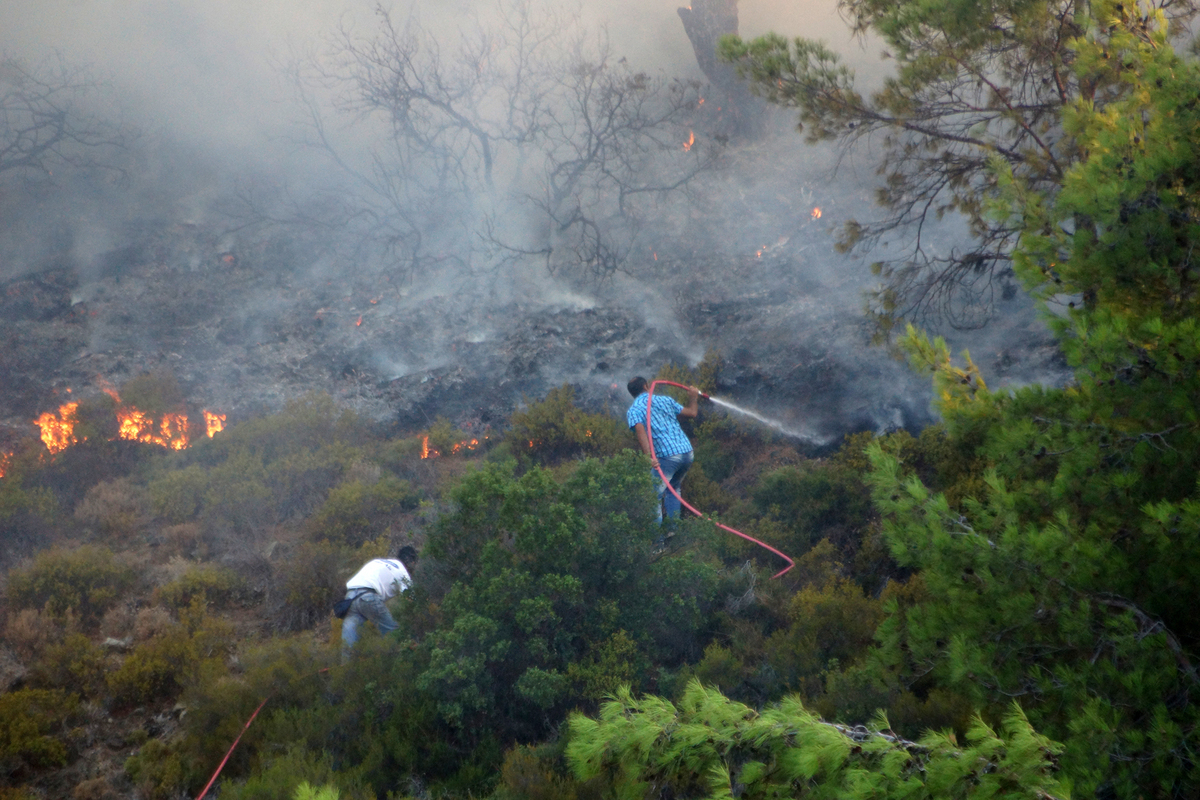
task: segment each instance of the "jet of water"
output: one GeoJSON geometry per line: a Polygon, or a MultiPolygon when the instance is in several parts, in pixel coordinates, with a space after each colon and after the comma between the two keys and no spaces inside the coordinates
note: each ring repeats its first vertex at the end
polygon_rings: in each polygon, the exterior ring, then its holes
{"type": "Polygon", "coordinates": [[[739,406],[735,404],[715,397],[709,396],[708,398],[711,402],[735,412],[748,416],[765,425],[774,429],[787,436],[803,440],[814,444],[821,445],[825,444],[828,439],[819,439],[810,434],[802,432],[789,428],[779,421],[770,419],[754,411],[739,406]]]}

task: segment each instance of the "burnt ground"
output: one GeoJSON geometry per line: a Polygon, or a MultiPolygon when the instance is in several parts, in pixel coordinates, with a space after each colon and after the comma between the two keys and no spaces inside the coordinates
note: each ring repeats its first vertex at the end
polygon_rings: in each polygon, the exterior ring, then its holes
{"type": "MultiPolygon", "coordinates": [[[[724,358],[719,396],[771,416],[822,447],[849,431],[921,427],[931,421],[929,383],[874,346],[861,318],[861,292],[870,279],[865,264],[835,252],[833,230],[868,206],[869,188],[832,176],[832,157],[787,138],[729,152],[724,170],[706,178],[687,201],[664,210],[663,234],[647,239],[622,273],[600,286],[573,287],[541,275],[460,275],[409,281],[304,257],[284,230],[253,235],[225,233],[229,222],[181,222],[167,215],[141,218],[110,233],[120,246],[85,260],[65,254],[32,266],[0,287],[0,443],[34,434],[33,418],[65,401],[148,372],[165,371],[175,375],[192,405],[226,412],[231,421],[279,408],[287,401],[313,391],[328,392],[346,406],[397,430],[419,430],[442,416],[471,432],[500,425],[517,406],[563,383],[574,383],[581,404],[620,415],[629,401],[623,385],[634,374],[652,375],[665,363],[695,364],[710,349],[724,358]]],[[[1064,366],[1042,327],[1018,300],[985,332],[952,343],[969,346],[991,384],[1063,379],[1064,366]]]]}

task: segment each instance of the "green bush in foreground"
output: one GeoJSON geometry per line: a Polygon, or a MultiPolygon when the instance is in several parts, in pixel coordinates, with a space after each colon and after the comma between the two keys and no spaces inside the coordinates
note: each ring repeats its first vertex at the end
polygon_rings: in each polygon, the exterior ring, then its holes
{"type": "Polygon", "coordinates": [[[1055,777],[1055,758],[1062,748],[1033,731],[1019,708],[1013,705],[999,734],[977,717],[961,746],[949,734],[929,733],[915,743],[892,735],[885,717],[878,718],[872,726],[853,728],[826,723],[808,712],[795,697],[758,712],[692,681],[677,706],[655,696],[636,701],[626,688],[602,707],[598,720],[577,713],[571,717],[567,758],[579,780],[609,775],[621,797],[734,798],[760,800],[799,796],[853,800],[903,798],[968,798],[1049,800],[1068,796],[1055,777]]]}

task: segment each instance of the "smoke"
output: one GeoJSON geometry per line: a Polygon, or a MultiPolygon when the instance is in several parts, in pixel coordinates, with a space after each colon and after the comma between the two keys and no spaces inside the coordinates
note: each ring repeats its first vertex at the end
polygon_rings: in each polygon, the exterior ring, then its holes
{"type": "MultiPolygon", "coordinates": [[[[606,396],[614,374],[651,373],[670,358],[697,363],[710,348],[728,355],[732,395],[795,425],[823,391],[829,413],[859,414],[865,426],[905,423],[926,397],[882,352],[868,350],[857,317],[867,270],[833,247],[835,229],[870,206],[873,165],[802,144],[788,112],[773,112],[773,132],[757,144],[721,148],[709,139],[685,155],[686,126],[670,146],[675,161],[710,153],[715,169],[699,174],[686,191],[660,198],[638,196],[640,225],[612,252],[576,250],[585,266],[610,255],[619,267],[601,280],[581,281],[547,260],[503,256],[561,235],[530,202],[534,163],[498,160],[498,191],[432,194],[440,205],[414,206],[423,215],[420,273],[404,273],[405,230],[387,228],[381,247],[347,246],[338,233],[384,216],[379,205],[349,206],[352,180],[330,159],[297,143],[308,134],[286,65],[308,54],[310,66],[330,68],[328,42],[340,29],[357,38],[379,30],[373,3],[339,0],[215,0],[47,0],[0,4],[0,52],[35,64],[55,51],[70,63],[87,64],[113,87],[102,102],[142,130],[128,181],[63,183],[42,199],[26,193],[0,233],[4,278],[64,260],[81,276],[71,299],[95,318],[81,362],[118,382],[148,366],[186,367],[185,381],[224,402],[266,405],[355,376],[364,412],[384,418],[398,393],[452,383],[452,372],[487,371],[498,356],[514,360],[493,373],[515,393],[575,380],[606,396]],[[546,343],[570,339],[572,323],[588,330],[563,354],[546,343]],[[226,359],[191,354],[200,341],[227,349],[226,359]],[[272,220],[290,214],[305,224],[271,227],[272,220]],[[178,274],[170,285],[157,277],[164,267],[178,274]],[[478,219],[497,225],[490,240],[478,219]]],[[[614,61],[654,74],[703,81],[672,0],[618,0],[602,3],[550,3],[566,19],[577,17],[591,32],[580,40],[590,48],[605,29],[614,61]]],[[[887,69],[874,42],[853,39],[831,0],[743,0],[739,12],[744,37],[769,31],[823,39],[872,86],[887,69]]],[[[417,0],[389,6],[398,27],[416,22],[449,52],[462,41],[459,30],[491,31],[497,11],[495,0],[417,0]]],[[[390,123],[348,116],[330,132],[355,164],[371,164],[374,137],[390,123]]],[[[436,172],[422,167],[403,171],[395,186],[406,192],[436,172]]],[[[617,200],[603,185],[581,201],[589,210],[617,200]]],[[[327,115],[331,93],[310,94],[327,115]]]]}

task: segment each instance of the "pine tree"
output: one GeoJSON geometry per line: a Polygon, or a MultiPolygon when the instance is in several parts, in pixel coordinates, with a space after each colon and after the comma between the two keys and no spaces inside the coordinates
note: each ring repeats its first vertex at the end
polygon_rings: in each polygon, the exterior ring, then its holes
{"type": "Polygon", "coordinates": [[[1081,157],[1052,199],[997,158],[992,164],[999,199],[990,212],[1023,232],[1013,260],[1020,279],[1044,306],[1076,376],[1068,387],[990,391],[972,366],[954,368],[945,345],[910,329],[906,344],[913,362],[932,371],[950,436],[978,438],[989,465],[985,491],[953,507],[877,448],[873,452],[873,498],[888,517],[886,533],[895,558],[922,571],[931,599],[884,624],[880,659],[972,696],[983,707],[1018,701],[1038,730],[1064,742],[1063,766],[1079,794],[1102,790],[1121,797],[1194,797],[1200,789],[1196,766],[1200,718],[1189,700],[1200,684],[1193,666],[1200,616],[1190,599],[1200,587],[1200,348],[1194,251],[1200,240],[1200,70],[1170,48],[1166,19],[1109,1],[1094,7],[1096,25],[1072,43],[1078,74],[1101,75],[1117,99],[1104,105],[1080,100],[1064,112],[1063,129],[1078,141],[1081,157]]]}
{"type": "Polygon", "coordinates": [[[794,697],[759,712],[692,681],[677,706],[657,697],[635,700],[626,688],[603,706],[597,721],[578,714],[571,717],[567,756],[579,780],[608,776],[621,798],[661,797],[760,800],[790,797],[887,800],[891,798],[1036,798],[1046,800],[1066,796],[1053,776],[1057,746],[1033,731],[1018,706],[1011,709],[999,734],[977,717],[962,746],[950,734],[930,733],[917,742],[904,740],[889,731],[887,720],[881,716],[870,726],[849,727],[820,721],[794,697]]]}
{"type": "MultiPolygon", "coordinates": [[[[808,140],[837,140],[846,148],[866,138],[883,146],[877,202],[886,212],[878,222],[848,222],[841,246],[865,250],[906,230],[912,234],[904,255],[875,263],[882,285],[869,296],[868,308],[883,332],[901,320],[940,316],[959,328],[985,324],[997,297],[1015,290],[1011,252],[1024,229],[1017,221],[988,215],[988,200],[998,195],[988,162],[998,159],[1034,191],[1053,197],[1073,164],[1086,157],[1086,149],[1063,119],[1078,102],[1105,108],[1127,96],[1130,87],[1115,77],[1106,58],[1090,59],[1075,47],[1095,16],[1091,3],[1074,0],[998,0],[986,3],[957,0],[840,0],[838,8],[856,33],[877,36],[884,44],[896,70],[876,92],[863,96],[851,71],[822,43],[770,34],[748,42],[727,36],[721,50],[768,100],[797,110],[808,140]],[[940,250],[921,240],[944,214],[958,215],[966,222],[972,241],[963,249],[940,250]]],[[[1193,1],[1152,0],[1138,5],[1170,13],[1175,35],[1186,36],[1197,6],[1193,1]]]]}

